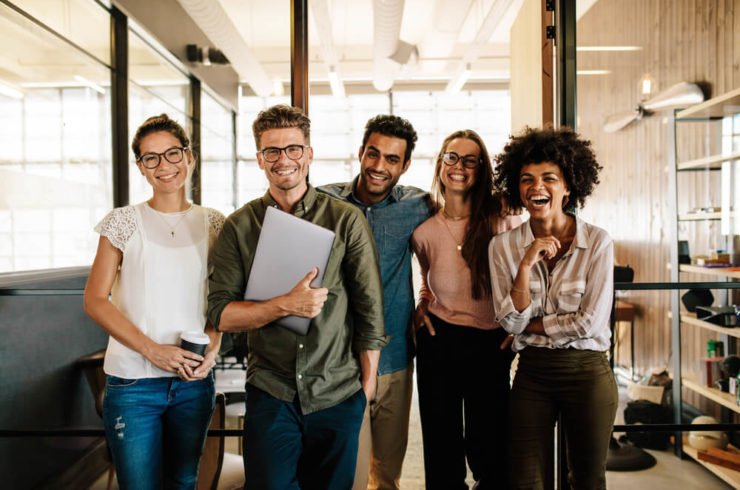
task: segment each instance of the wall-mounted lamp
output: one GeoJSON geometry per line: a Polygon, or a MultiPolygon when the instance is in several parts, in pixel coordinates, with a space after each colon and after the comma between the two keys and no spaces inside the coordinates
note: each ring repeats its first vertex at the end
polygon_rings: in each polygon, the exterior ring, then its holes
{"type": "Polygon", "coordinates": [[[654,90],[652,77],[648,74],[644,74],[640,81],[640,92],[643,97],[648,97],[654,90]]]}

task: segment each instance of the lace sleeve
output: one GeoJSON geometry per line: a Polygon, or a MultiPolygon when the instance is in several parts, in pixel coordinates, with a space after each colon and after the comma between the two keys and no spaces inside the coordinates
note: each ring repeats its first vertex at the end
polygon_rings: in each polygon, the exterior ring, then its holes
{"type": "Polygon", "coordinates": [[[96,225],[95,231],[108,238],[112,245],[123,252],[127,243],[136,230],[136,225],[135,212],[133,206],[128,206],[120,208],[115,208],[105,216],[101,222],[96,225]]]}
{"type": "Polygon", "coordinates": [[[216,236],[218,236],[222,230],[225,219],[225,216],[220,212],[211,208],[207,208],[207,212],[209,225],[212,233],[216,236]]]}

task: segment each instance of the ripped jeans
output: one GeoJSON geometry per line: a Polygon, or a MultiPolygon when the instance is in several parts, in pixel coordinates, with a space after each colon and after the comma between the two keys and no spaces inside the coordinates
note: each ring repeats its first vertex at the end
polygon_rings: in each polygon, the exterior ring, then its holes
{"type": "Polygon", "coordinates": [[[196,489],[198,466],[214,406],[215,394],[213,373],[202,381],[185,382],[176,377],[129,379],[107,376],[103,409],[103,421],[120,488],[140,490],[159,489],[196,489]]]}

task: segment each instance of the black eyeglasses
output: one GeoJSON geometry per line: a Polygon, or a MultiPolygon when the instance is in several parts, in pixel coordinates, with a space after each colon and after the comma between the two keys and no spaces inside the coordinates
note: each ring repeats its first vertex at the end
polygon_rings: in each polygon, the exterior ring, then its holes
{"type": "Polygon", "coordinates": [[[460,160],[464,167],[470,169],[476,168],[480,162],[480,158],[475,157],[471,156],[466,156],[462,157],[454,152],[447,152],[442,155],[442,160],[445,165],[450,166],[455,166],[460,160]]]}
{"type": "Polygon", "coordinates": [[[292,160],[298,160],[304,155],[304,149],[309,147],[305,145],[293,144],[282,148],[274,147],[269,147],[259,150],[266,162],[271,163],[277,162],[280,158],[281,152],[284,152],[287,157],[292,160]]]}
{"type": "Polygon", "coordinates": [[[171,164],[177,164],[183,161],[185,151],[188,150],[188,147],[172,147],[162,153],[152,152],[146,153],[140,156],[137,161],[139,161],[145,168],[154,169],[160,165],[162,157],[171,164]]]}

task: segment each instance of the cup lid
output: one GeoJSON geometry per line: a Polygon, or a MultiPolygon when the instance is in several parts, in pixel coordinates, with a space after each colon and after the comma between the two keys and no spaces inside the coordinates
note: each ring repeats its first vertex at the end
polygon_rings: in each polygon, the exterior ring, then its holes
{"type": "Polygon", "coordinates": [[[199,344],[207,344],[211,341],[207,334],[197,331],[186,331],[181,334],[181,339],[192,343],[199,344]]]}

